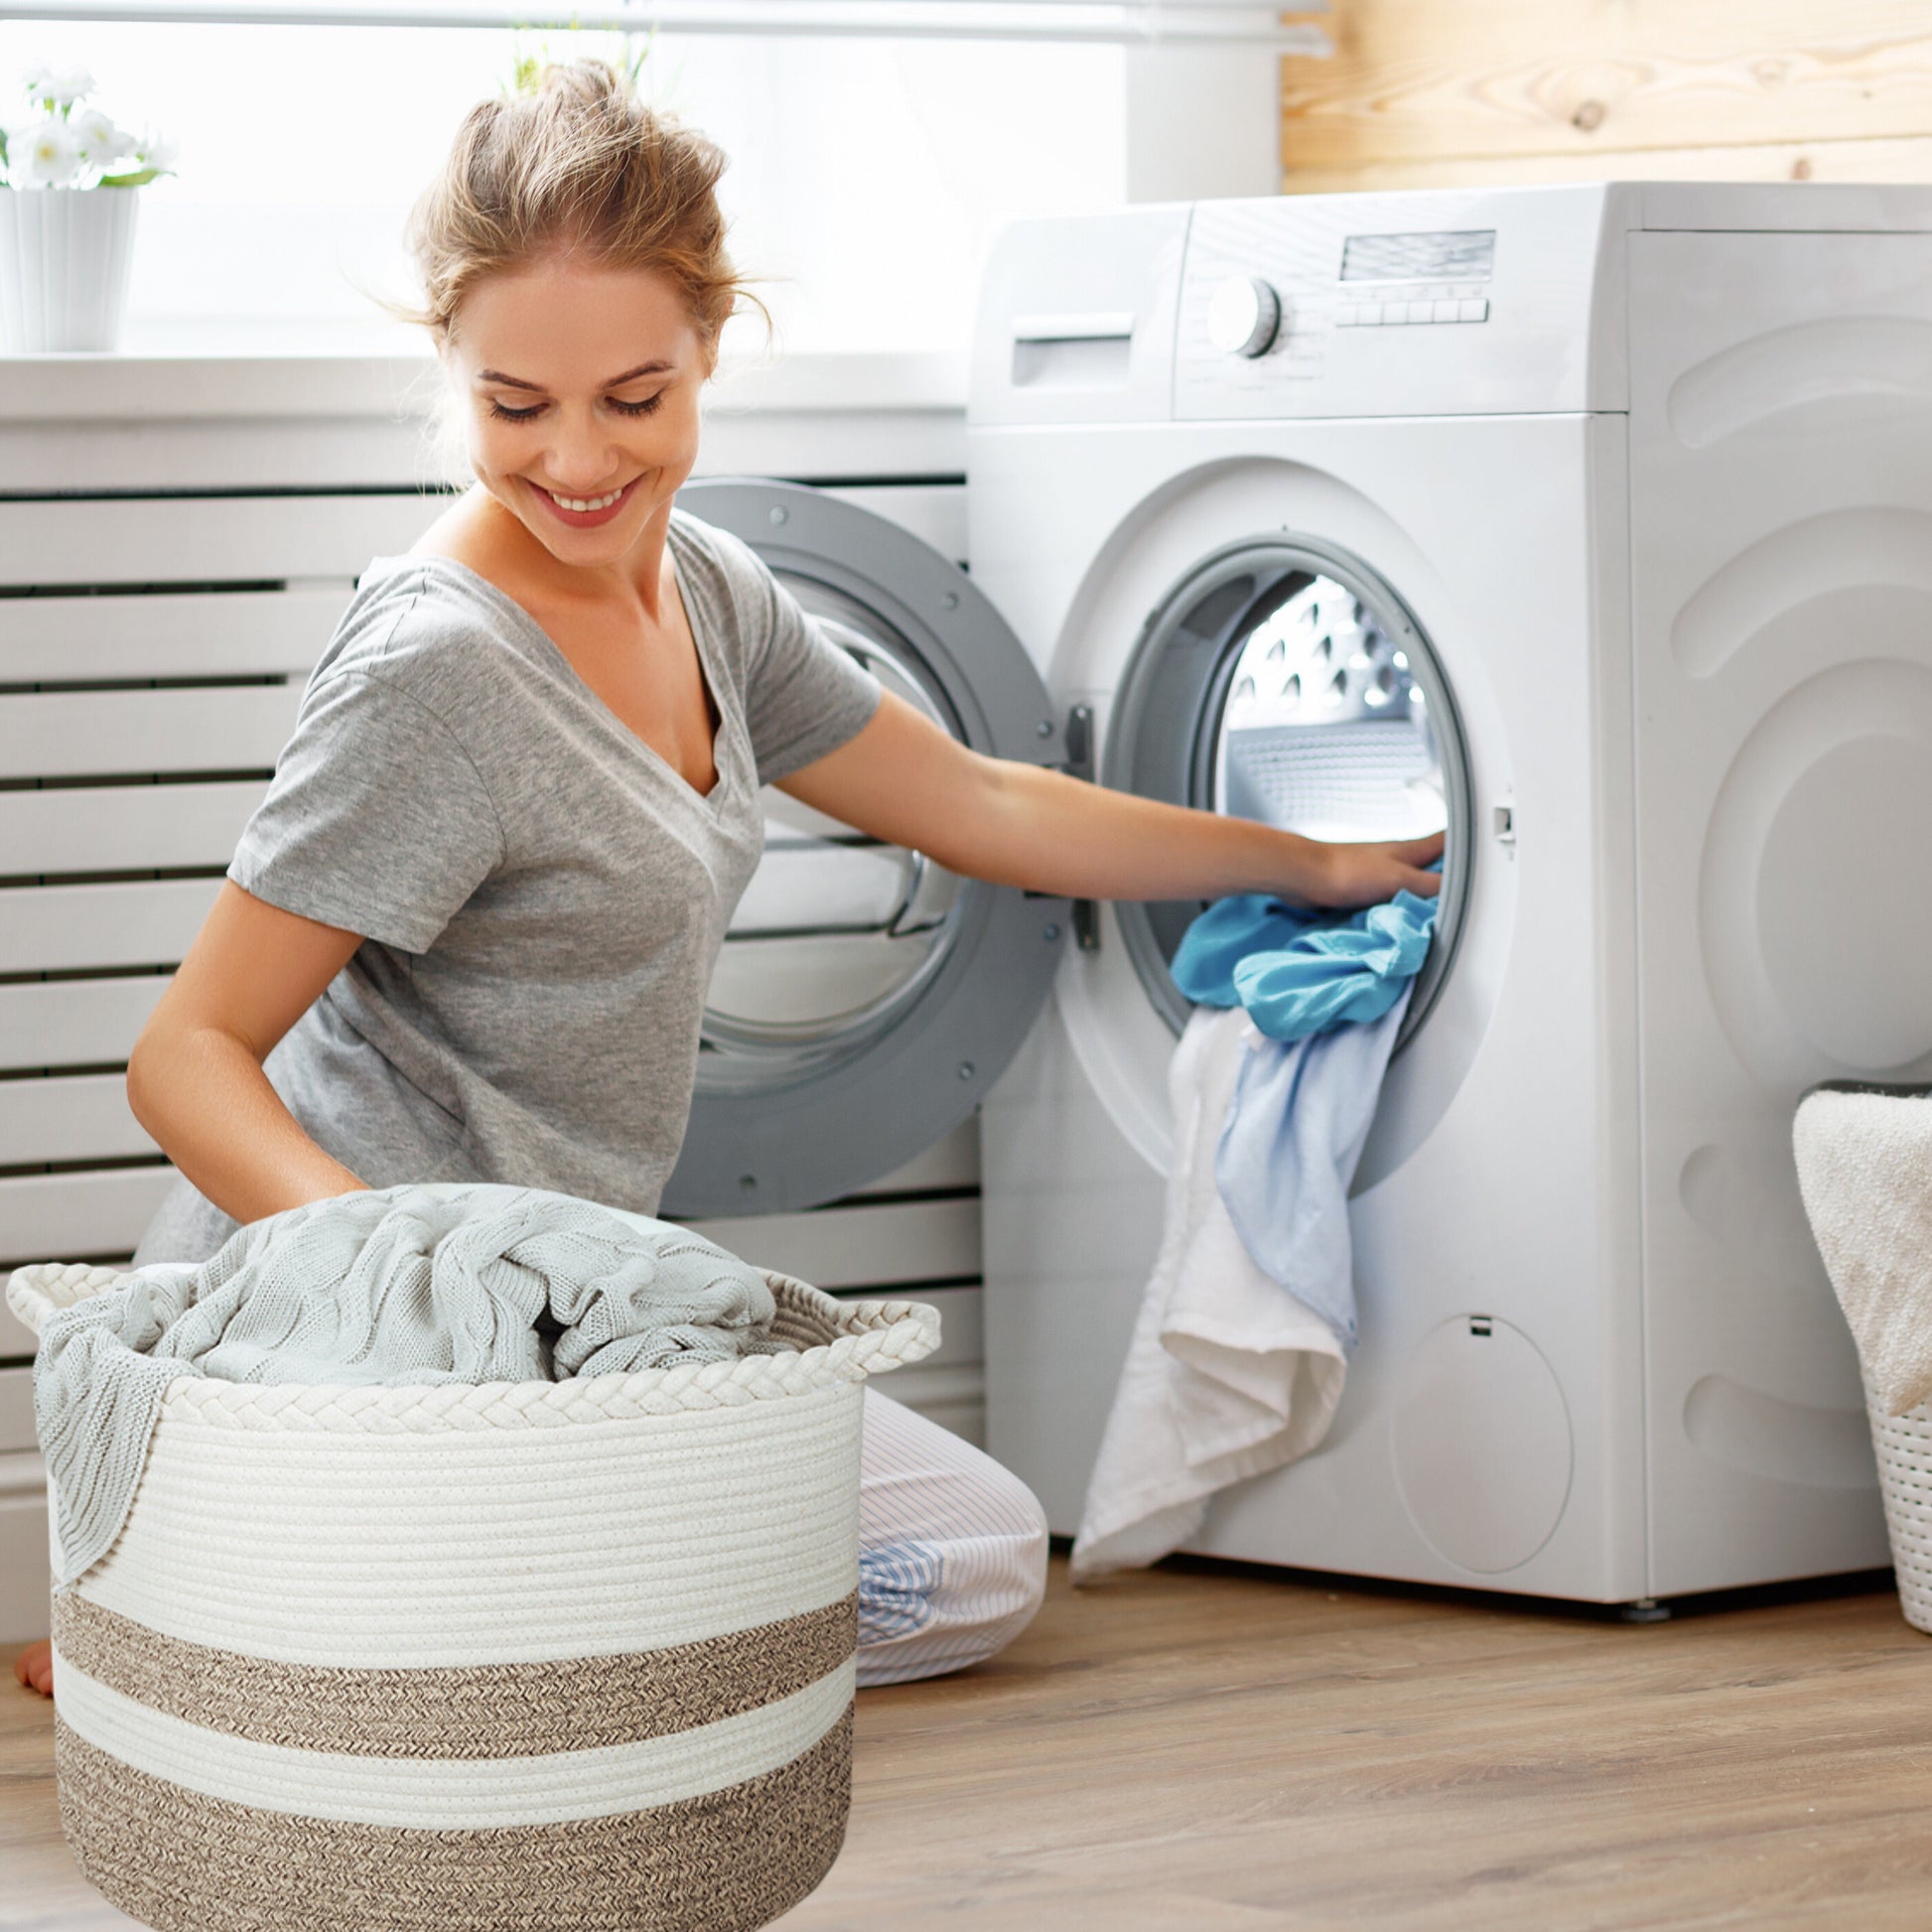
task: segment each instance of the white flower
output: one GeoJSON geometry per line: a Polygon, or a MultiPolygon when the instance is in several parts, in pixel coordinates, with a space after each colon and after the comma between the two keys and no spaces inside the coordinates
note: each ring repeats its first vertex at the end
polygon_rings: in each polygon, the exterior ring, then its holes
{"type": "Polygon", "coordinates": [[[46,120],[12,131],[8,139],[9,171],[16,187],[60,187],[69,184],[79,168],[79,157],[73,137],[66,124],[57,120],[46,120]]]}
{"type": "Polygon", "coordinates": [[[84,165],[104,171],[133,153],[134,145],[130,137],[121,130],[100,110],[89,107],[73,115],[67,125],[74,141],[77,157],[84,165]]]}
{"type": "Polygon", "coordinates": [[[179,142],[175,138],[152,129],[147,129],[131,139],[123,158],[134,158],[143,169],[151,168],[161,172],[171,172],[179,156],[179,142]]]}
{"type": "Polygon", "coordinates": [[[35,100],[52,100],[57,107],[69,107],[74,102],[92,92],[95,82],[90,72],[80,66],[61,69],[44,64],[31,73],[28,80],[28,92],[35,100]]]}

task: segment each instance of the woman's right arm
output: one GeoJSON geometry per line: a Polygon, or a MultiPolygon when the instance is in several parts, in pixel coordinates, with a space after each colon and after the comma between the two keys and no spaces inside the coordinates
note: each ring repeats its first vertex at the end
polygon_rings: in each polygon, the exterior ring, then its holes
{"type": "Polygon", "coordinates": [[[242,1224],[315,1200],[367,1185],[322,1150],[293,1118],[261,1068],[266,1056],[362,944],[361,935],[288,912],[224,880],[217,900],[129,1055],[126,1090],[133,1114],[186,1177],[213,1204],[242,1224]]]}

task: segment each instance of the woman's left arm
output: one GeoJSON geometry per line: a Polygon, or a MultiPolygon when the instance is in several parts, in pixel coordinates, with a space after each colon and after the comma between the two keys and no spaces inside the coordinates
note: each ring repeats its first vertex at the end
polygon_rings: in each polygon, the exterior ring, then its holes
{"type": "Polygon", "coordinates": [[[1421,897],[1437,893],[1441,879],[1423,868],[1443,853],[1444,836],[1387,844],[1324,844],[1252,821],[1148,800],[1026,763],[989,758],[961,745],[903,701],[886,693],[869,724],[842,747],[782,779],[780,788],[807,805],[879,838],[917,850],[955,873],[1079,898],[1156,899],[1265,892],[1304,905],[1350,908],[1384,902],[1403,887],[1421,897]]]}

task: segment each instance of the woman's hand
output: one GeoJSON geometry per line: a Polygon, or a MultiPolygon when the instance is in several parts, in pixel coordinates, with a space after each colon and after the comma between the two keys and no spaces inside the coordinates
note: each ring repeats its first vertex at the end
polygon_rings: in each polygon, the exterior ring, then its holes
{"type": "Polygon", "coordinates": [[[1318,877],[1302,892],[1310,904],[1324,908],[1352,910],[1387,902],[1402,889],[1424,898],[1438,895],[1442,884],[1440,873],[1423,870],[1444,855],[1447,835],[1439,833],[1426,838],[1401,842],[1317,845],[1318,877]]]}

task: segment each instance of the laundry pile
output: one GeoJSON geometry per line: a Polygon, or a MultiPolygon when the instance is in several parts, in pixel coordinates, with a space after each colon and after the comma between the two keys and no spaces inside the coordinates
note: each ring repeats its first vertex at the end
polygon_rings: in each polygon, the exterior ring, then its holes
{"type": "Polygon", "coordinates": [[[1304,1455],[1322,1441],[1335,1412],[1356,1330],[1347,1199],[1392,1050],[1435,928],[1437,904],[1403,891],[1393,901],[1349,916],[1304,912],[1266,896],[1235,896],[1207,909],[1186,932],[1171,968],[1177,987],[1197,1005],[1169,1068],[1175,1143],[1162,1240],[1097,1457],[1070,1563],[1075,1579],[1157,1561],[1198,1530],[1214,1491],[1304,1455]]]}
{"type": "Polygon", "coordinates": [[[243,1226],[205,1264],[154,1266],[51,1318],[35,1366],[35,1415],[54,1492],[63,1584],[80,1575],[109,1550],[128,1514],[168,1385],[182,1375],[257,1384],[424,1384],[566,1379],[777,1352],[772,1292],[759,1272],[690,1231],[542,1189],[491,1184],[428,1187],[410,1183],[330,1197],[243,1226]]]}

